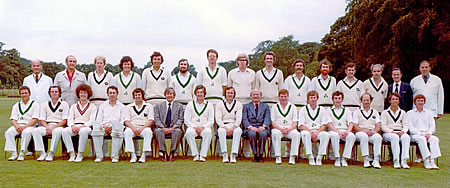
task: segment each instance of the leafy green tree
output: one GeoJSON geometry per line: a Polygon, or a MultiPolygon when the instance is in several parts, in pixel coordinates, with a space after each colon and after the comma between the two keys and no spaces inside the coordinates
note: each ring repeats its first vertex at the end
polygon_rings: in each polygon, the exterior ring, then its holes
{"type": "Polygon", "coordinates": [[[225,62],[220,62],[217,64],[225,68],[226,72],[229,73],[232,69],[237,68],[237,66],[236,61],[232,60],[225,62]]]}

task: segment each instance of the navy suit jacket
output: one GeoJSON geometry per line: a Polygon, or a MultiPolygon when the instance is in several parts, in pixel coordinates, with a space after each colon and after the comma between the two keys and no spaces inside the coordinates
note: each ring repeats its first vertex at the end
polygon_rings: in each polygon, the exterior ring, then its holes
{"type": "MultiPolygon", "coordinates": [[[[401,97],[399,107],[406,112],[412,109],[413,103],[413,96],[412,89],[409,83],[401,82],[400,86],[399,90],[400,89],[399,93],[401,97]]],[[[395,90],[394,88],[394,84],[390,84],[388,87],[388,96],[395,90]]],[[[388,100],[386,99],[385,105],[385,109],[387,109],[390,105],[388,100]]]]}
{"type": "Polygon", "coordinates": [[[253,102],[249,103],[244,105],[243,110],[243,115],[242,115],[244,130],[247,130],[249,126],[258,127],[265,125],[267,126],[268,130],[271,123],[271,114],[269,106],[266,104],[261,102],[259,103],[258,114],[256,114],[253,102]]]}

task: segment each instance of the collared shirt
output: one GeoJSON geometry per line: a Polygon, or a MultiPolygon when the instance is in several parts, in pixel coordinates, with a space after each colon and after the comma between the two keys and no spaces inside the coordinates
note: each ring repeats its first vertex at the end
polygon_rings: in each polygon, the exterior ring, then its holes
{"type": "Polygon", "coordinates": [[[279,101],[278,103],[272,106],[271,109],[271,121],[276,123],[278,126],[285,127],[291,127],[294,122],[298,123],[298,117],[297,108],[293,104],[288,102],[284,109],[279,101]]]}
{"type": "Polygon", "coordinates": [[[59,86],[61,87],[62,93],[61,100],[65,101],[70,105],[77,104],[75,103],[79,100],[78,99],[76,95],[76,89],[79,85],[83,84],[87,84],[87,82],[85,74],[77,70],[74,71],[72,81],[69,81],[68,75],[66,70],[65,70],[58,73],[57,74],[54,80],[54,85],[59,86]]]}
{"type": "Polygon", "coordinates": [[[407,112],[407,116],[409,124],[409,130],[412,136],[413,135],[417,135],[434,134],[435,132],[435,122],[432,111],[429,110],[424,108],[421,112],[416,109],[413,109],[407,112]]]}
{"type": "Polygon", "coordinates": [[[97,113],[97,107],[93,104],[89,102],[83,106],[82,106],[80,102],[77,102],[70,107],[69,111],[68,124],[67,122],[68,127],[74,126],[72,125],[78,126],[81,124],[88,127],[92,126],[92,124],[95,120],[97,113]]]}
{"type": "MultiPolygon", "coordinates": [[[[360,105],[360,98],[361,96],[364,92],[363,82],[362,81],[355,78],[351,81],[350,82],[347,76],[343,80],[339,81],[336,87],[336,90],[339,91],[343,92],[345,97],[344,98],[342,104],[345,105],[360,105]]],[[[349,109],[352,110],[352,108],[349,109]]]]}
{"type": "Polygon", "coordinates": [[[10,120],[16,120],[18,124],[26,124],[32,120],[33,118],[39,119],[40,106],[38,105],[40,104],[35,101],[30,99],[26,104],[21,100],[14,105],[11,112],[10,120]]]}
{"type": "Polygon", "coordinates": [[[217,104],[215,114],[216,123],[217,123],[219,127],[222,127],[228,125],[234,125],[238,127],[240,127],[242,120],[242,113],[243,105],[238,101],[234,100],[230,103],[226,102],[220,103],[217,104]]]}
{"type": "Polygon", "coordinates": [[[96,120],[102,122],[103,125],[113,126],[112,125],[113,122],[120,122],[122,125],[126,120],[130,121],[130,116],[128,111],[124,105],[118,101],[113,105],[111,105],[109,100],[107,100],[101,105],[100,106],[98,111],[97,118],[96,120]]]}
{"type": "Polygon", "coordinates": [[[32,99],[39,103],[42,103],[47,101],[51,99],[50,98],[47,91],[49,90],[49,89],[53,84],[52,78],[42,73],[39,74],[39,80],[40,81],[36,82],[36,76],[34,73],[24,78],[23,85],[24,86],[26,86],[30,88],[30,99],[32,99]]]}
{"type": "Polygon", "coordinates": [[[137,128],[146,124],[148,121],[153,120],[154,120],[154,110],[153,105],[143,102],[141,106],[139,108],[138,105],[134,102],[130,104],[126,106],[126,107],[128,111],[129,117],[124,119],[129,119],[131,124],[135,127],[137,128]]]}
{"type": "MultiPolygon", "coordinates": [[[[424,108],[425,108],[432,111],[435,117],[439,114],[443,114],[444,112],[444,92],[443,85],[441,80],[438,76],[431,74],[429,74],[428,79],[429,80],[425,83],[421,75],[419,75],[412,79],[410,83],[413,93],[413,97],[417,96],[419,94],[423,94],[426,98],[426,102],[424,106],[424,108]]],[[[415,108],[415,105],[412,107],[415,108]]]]}
{"type": "Polygon", "coordinates": [[[284,82],[284,88],[288,90],[289,92],[289,102],[293,103],[295,105],[305,105],[307,104],[306,95],[309,89],[310,82],[311,82],[309,78],[303,74],[301,78],[299,80],[298,77],[294,74],[287,77],[284,82]]]}
{"type": "Polygon", "coordinates": [[[393,85],[392,92],[395,92],[397,89],[397,93],[399,93],[400,95],[401,81],[397,82],[399,83],[394,82],[393,85]]]}
{"type": "Polygon", "coordinates": [[[336,88],[336,79],[332,76],[330,75],[329,74],[325,80],[322,75],[320,75],[313,78],[312,78],[309,90],[314,90],[318,92],[319,96],[319,98],[317,102],[319,105],[325,104],[329,105],[333,104],[331,97],[336,88]]]}
{"type": "Polygon", "coordinates": [[[376,109],[370,108],[367,112],[362,106],[359,110],[355,110],[353,113],[353,122],[363,129],[374,129],[376,124],[379,123],[381,123],[380,117],[378,112],[376,109]]]}
{"type": "Polygon", "coordinates": [[[165,98],[164,95],[164,90],[169,86],[170,80],[170,72],[169,70],[164,68],[165,67],[161,67],[156,71],[153,66],[150,68],[145,69],[142,73],[142,88],[144,89],[145,93],[145,98],[165,98]]]}
{"type": "Polygon", "coordinates": [[[381,112],[384,110],[384,106],[385,100],[387,96],[388,90],[388,85],[384,78],[380,77],[380,81],[377,85],[373,77],[371,77],[364,82],[364,86],[365,92],[367,92],[371,94],[373,98],[373,100],[371,104],[371,108],[373,108],[378,111],[381,112]]]}

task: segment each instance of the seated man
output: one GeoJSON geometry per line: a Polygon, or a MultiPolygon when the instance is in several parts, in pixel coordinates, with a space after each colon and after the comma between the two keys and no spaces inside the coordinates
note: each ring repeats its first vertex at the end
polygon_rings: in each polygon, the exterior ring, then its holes
{"type": "Polygon", "coordinates": [[[381,117],[381,128],[383,132],[383,138],[387,141],[391,142],[392,154],[393,154],[394,168],[403,168],[408,169],[407,161],[409,157],[410,136],[407,134],[408,130],[408,123],[407,116],[405,111],[399,108],[400,100],[400,95],[394,92],[390,94],[388,98],[390,105],[390,107],[382,112],[381,117]],[[399,162],[400,148],[399,139],[401,142],[401,167],[399,162]]]}
{"type": "Polygon", "coordinates": [[[291,139],[290,155],[289,160],[289,164],[293,165],[298,154],[298,150],[301,138],[300,134],[297,130],[298,122],[298,116],[296,106],[289,102],[289,93],[285,88],[279,91],[278,97],[279,101],[276,105],[272,106],[271,110],[272,130],[271,129],[272,136],[272,140],[275,153],[276,160],[276,164],[282,164],[281,155],[281,138],[284,137],[291,139]]]}
{"type": "Polygon", "coordinates": [[[342,105],[344,98],[343,92],[339,91],[335,91],[332,95],[333,105],[328,111],[328,125],[330,137],[334,155],[336,159],[335,162],[335,166],[342,166],[347,167],[348,165],[346,161],[347,159],[351,158],[351,153],[355,140],[355,136],[352,132],[353,126],[352,113],[350,109],[342,105]],[[342,157],[340,157],[340,146],[339,141],[341,140],[345,141],[345,146],[343,152],[342,157]]]}
{"type": "Polygon", "coordinates": [[[96,106],[92,104],[88,101],[92,94],[92,90],[88,85],[82,84],[76,88],[76,95],[79,99],[79,101],[71,106],[69,110],[69,116],[67,120],[67,126],[69,127],[64,128],[62,135],[63,141],[70,155],[69,162],[81,162],[83,158],[83,153],[85,149],[89,134],[91,133],[92,129],[91,130],[92,123],[95,119],[96,114],[97,110],[96,106]],[[75,135],[79,135],[78,153],[75,159],[75,153],[72,141],[72,136],[77,136],[75,135]]]}
{"type": "Polygon", "coordinates": [[[362,108],[353,112],[353,118],[356,139],[360,142],[361,154],[363,157],[364,163],[364,167],[368,168],[371,166],[369,162],[369,142],[373,144],[373,149],[374,159],[371,165],[375,168],[380,169],[381,167],[379,162],[381,154],[381,150],[382,138],[379,133],[381,128],[381,123],[378,111],[370,107],[373,97],[368,93],[364,93],[360,98],[362,104],[362,108]]]}
{"type": "Polygon", "coordinates": [[[164,161],[174,161],[174,157],[182,135],[181,127],[183,122],[184,110],[183,105],[177,102],[173,102],[176,95],[174,88],[170,87],[164,91],[164,95],[166,99],[166,101],[155,105],[154,112],[156,128],[155,131],[159,146],[159,152],[163,154],[162,159],[164,161]],[[165,135],[171,135],[171,144],[169,157],[167,154],[165,139],[165,135]]]}
{"type": "Polygon", "coordinates": [[[5,133],[6,142],[4,152],[11,152],[11,157],[7,159],[11,161],[16,159],[20,161],[24,160],[25,152],[29,144],[32,135],[32,131],[38,120],[39,116],[39,104],[33,100],[30,100],[30,90],[27,86],[23,86],[19,88],[19,93],[22,100],[18,102],[13,106],[10,119],[12,125],[5,133]],[[17,154],[15,140],[15,136],[21,134],[21,145],[19,157],[17,154]]]}
{"type": "Polygon", "coordinates": [[[261,91],[258,89],[253,89],[250,94],[252,102],[244,105],[243,110],[243,116],[242,114],[244,129],[244,135],[247,135],[250,141],[250,145],[251,145],[254,157],[253,162],[264,162],[263,156],[265,151],[265,146],[266,140],[269,135],[269,127],[271,123],[271,118],[270,120],[271,115],[269,107],[267,104],[260,102],[262,95],[261,91]]]}
{"type": "Polygon", "coordinates": [[[211,129],[213,125],[214,121],[214,110],[213,105],[206,101],[205,102],[206,89],[203,85],[199,85],[195,87],[194,91],[196,98],[196,100],[189,102],[186,108],[184,116],[185,124],[187,127],[185,135],[187,141],[194,157],[193,161],[198,161],[205,162],[208,150],[211,143],[212,131],[211,129]],[[198,150],[195,139],[196,136],[202,136],[202,142],[199,156],[198,150]]]}
{"type": "Polygon", "coordinates": [[[439,141],[438,137],[434,136],[435,130],[435,124],[434,115],[432,111],[424,108],[425,102],[426,104],[426,99],[424,95],[420,94],[414,97],[414,103],[416,108],[407,112],[409,130],[411,135],[411,141],[418,143],[419,148],[423,158],[424,158],[424,167],[427,169],[439,169],[435,162],[436,158],[441,157],[441,152],[439,146],[439,141]],[[429,143],[429,147],[428,149],[427,143],[429,143]]]}
{"type": "Polygon", "coordinates": [[[240,127],[242,120],[242,111],[243,105],[239,102],[235,100],[236,93],[234,87],[227,87],[225,93],[225,101],[222,103],[218,103],[216,107],[216,114],[215,118],[218,125],[218,134],[220,147],[224,163],[230,162],[232,163],[236,163],[236,157],[238,154],[238,152],[242,130],[240,127]],[[227,145],[226,136],[233,136],[230,158],[230,161],[228,161],[227,145]]]}
{"type": "Polygon", "coordinates": [[[147,153],[150,153],[152,149],[151,144],[153,135],[151,127],[154,123],[154,119],[153,106],[150,104],[148,104],[143,101],[145,93],[141,88],[135,88],[132,92],[134,103],[127,105],[128,112],[130,116],[128,121],[125,121],[126,128],[124,132],[125,148],[125,152],[130,153],[131,156],[130,163],[134,163],[137,161],[137,157],[134,146],[133,137],[139,136],[143,138],[143,153],[138,161],[141,163],[145,163],[147,153]]]}
{"type": "MultiPolygon", "coordinates": [[[[96,158],[94,162],[100,162],[103,160],[103,135],[109,135],[111,135],[112,140],[111,149],[111,156],[113,164],[119,162],[119,152],[122,146],[123,140],[123,126],[126,121],[129,121],[130,116],[128,111],[126,107],[121,103],[117,99],[118,92],[118,88],[114,86],[110,86],[107,88],[107,92],[109,100],[100,105],[97,115],[96,121],[102,123],[97,129],[94,124],[92,135],[94,143],[94,148],[96,152],[96,158]]],[[[145,158],[145,155],[140,156],[145,158]]]]}
{"type": "Polygon", "coordinates": [[[322,107],[318,106],[317,102],[319,98],[319,94],[313,90],[307,93],[307,105],[300,110],[299,117],[299,128],[301,131],[301,135],[306,153],[309,157],[309,165],[322,165],[322,156],[326,155],[326,152],[329,141],[329,134],[326,130],[327,118],[327,114],[326,110],[322,107]],[[320,141],[318,152],[316,159],[314,162],[314,157],[312,151],[312,142],[316,143],[320,141]]]}
{"type": "Polygon", "coordinates": [[[48,161],[52,161],[55,152],[61,138],[64,126],[66,126],[69,113],[69,106],[67,102],[60,100],[61,92],[61,88],[58,86],[50,86],[48,93],[51,99],[50,101],[41,104],[40,115],[40,122],[42,126],[34,129],[32,133],[35,146],[35,150],[40,152],[40,157],[36,160],[41,161],[45,160],[48,161]],[[50,150],[48,156],[47,156],[45,152],[44,145],[42,137],[47,135],[52,135],[50,150]]]}

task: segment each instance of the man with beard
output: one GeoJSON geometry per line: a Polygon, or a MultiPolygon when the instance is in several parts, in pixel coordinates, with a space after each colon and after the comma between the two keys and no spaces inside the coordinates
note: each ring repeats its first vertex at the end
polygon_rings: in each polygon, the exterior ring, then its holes
{"type": "Polygon", "coordinates": [[[336,86],[336,79],[332,76],[329,75],[329,73],[332,69],[332,65],[327,59],[321,61],[319,66],[320,72],[321,73],[319,76],[315,77],[311,80],[310,89],[310,90],[314,90],[318,92],[319,96],[320,96],[318,101],[317,101],[319,106],[330,107],[331,107],[333,103],[331,98],[332,94],[335,90],[336,86]]]}
{"type": "Polygon", "coordinates": [[[182,104],[184,108],[186,107],[187,103],[188,103],[193,100],[194,95],[193,91],[195,86],[196,80],[195,76],[189,73],[188,71],[189,67],[189,63],[188,60],[183,58],[179,60],[178,64],[179,72],[171,77],[171,81],[169,85],[169,87],[173,88],[175,93],[176,93],[174,101],[182,104]]]}

